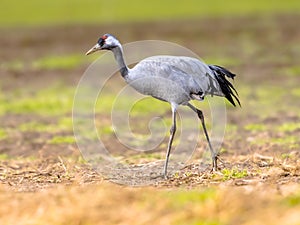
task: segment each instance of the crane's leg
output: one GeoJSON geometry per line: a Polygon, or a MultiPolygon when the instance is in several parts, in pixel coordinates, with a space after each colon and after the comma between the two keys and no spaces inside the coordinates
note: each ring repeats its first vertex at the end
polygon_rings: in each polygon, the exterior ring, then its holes
{"type": "Polygon", "coordinates": [[[194,112],[196,112],[198,116],[201,121],[204,132],[208,143],[211,154],[212,160],[212,171],[217,171],[217,160],[219,159],[218,155],[214,150],[211,144],[209,136],[207,132],[207,131],[204,118],[203,112],[195,107],[189,103],[186,105],[191,108],[194,112]]]}
{"type": "Polygon", "coordinates": [[[172,144],[176,130],[176,113],[177,105],[171,103],[172,113],[172,125],[170,129],[170,134],[168,146],[167,151],[166,158],[164,166],[164,178],[167,179],[167,170],[169,158],[172,146],[172,144]]]}

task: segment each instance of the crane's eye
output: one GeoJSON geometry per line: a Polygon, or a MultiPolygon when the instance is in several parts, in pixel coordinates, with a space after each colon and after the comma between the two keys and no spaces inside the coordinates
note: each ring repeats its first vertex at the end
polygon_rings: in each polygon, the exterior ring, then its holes
{"type": "Polygon", "coordinates": [[[99,37],[98,44],[101,46],[103,46],[105,42],[105,38],[104,40],[102,36],[100,39],[99,37]]]}

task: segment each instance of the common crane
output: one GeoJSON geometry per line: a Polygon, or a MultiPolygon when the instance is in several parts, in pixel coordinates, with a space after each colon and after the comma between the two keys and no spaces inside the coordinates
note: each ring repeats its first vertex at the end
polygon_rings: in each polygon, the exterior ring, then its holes
{"type": "Polygon", "coordinates": [[[127,83],[139,92],[170,103],[172,111],[172,122],[163,173],[164,177],[167,178],[167,170],[169,158],[176,129],[176,110],[179,105],[185,105],[192,109],[197,115],[201,121],[205,136],[208,143],[211,154],[212,162],[212,170],[217,170],[217,161],[219,157],[218,153],[213,150],[205,124],[203,112],[190,103],[191,100],[203,100],[206,95],[214,95],[224,97],[234,106],[236,106],[236,102],[240,105],[237,92],[233,86],[225,77],[234,79],[235,74],[220,66],[214,65],[208,65],[198,59],[189,57],[161,56],[155,56],[144,59],[132,68],[128,68],[124,59],[122,46],[118,40],[111,34],[105,34],[99,38],[97,43],[85,54],[88,55],[99,50],[108,50],[112,51],[119,67],[120,73],[127,83]]]}

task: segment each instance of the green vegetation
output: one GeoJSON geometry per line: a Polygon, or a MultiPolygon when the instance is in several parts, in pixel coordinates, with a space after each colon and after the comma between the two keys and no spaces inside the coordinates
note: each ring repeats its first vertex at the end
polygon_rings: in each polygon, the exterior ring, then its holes
{"type": "Polygon", "coordinates": [[[18,114],[29,114],[33,113],[45,116],[49,115],[53,116],[56,115],[60,115],[72,111],[73,100],[74,94],[74,88],[59,84],[55,84],[48,87],[44,89],[34,92],[30,92],[26,89],[19,89],[13,92],[6,92],[5,95],[0,91],[0,116],[7,113],[18,114]]]}
{"type": "Polygon", "coordinates": [[[290,149],[294,149],[299,147],[299,139],[297,136],[291,135],[287,135],[287,136],[271,138],[254,138],[250,143],[252,144],[259,145],[272,144],[287,147],[290,149]]]}
{"type": "Polygon", "coordinates": [[[186,206],[190,204],[197,203],[203,203],[208,201],[212,201],[217,197],[216,194],[216,189],[211,188],[207,188],[200,191],[198,190],[188,190],[190,191],[181,190],[174,192],[169,193],[166,197],[170,200],[170,202],[171,206],[176,208],[179,207],[179,208],[182,207],[186,206]]]}
{"type": "Polygon", "coordinates": [[[6,138],[7,137],[7,133],[4,129],[0,128],[0,140],[6,138]]]}
{"type": "Polygon", "coordinates": [[[300,123],[295,122],[293,123],[285,123],[281,125],[277,128],[278,131],[285,132],[292,132],[298,130],[300,130],[300,123]]]}
{"type": "Polygon", "coordinates": [[[224,224],[218,218],[211,216],[205,216],[200,212],[202,207],[205,207],[205,205],[209,205],[218,200],[218,191],[214,188],[207,188],[199,190],[183,190],[173,191],[169,193],[163,192],[157,196],[161,196],[160,199],[164,199],[166,206],[169,210],[175,211],[179,210],[181,212],[185,210],[189,210],[189,214],[185,215],[178,213],[173,216],[173,224],[182,224],[219,225],[224,224]],[[197,215],[196,217],[188,216],[193,214],[197,215]]]}
{"type": "Polygon", "coordinates": [[[146,98],[145,98],[133,105],[130,112],[132,116],[134,116],[140,114],[140,112],[144,112],[143,113],[147,112],[151,113],[156,112],[157,114],[161,114],[165,112],[170,109],[170,108],[169,104],[166,104],[156,99],[150,98],[152,97],[148,97],[146,98]]]}
{"type": "Polygon", "coordinates": [[[112,127],[113,126],[107,125],[109,126],[101,126],[97,127],[97,131],[99,136],[104,135],[109,135],[114,133],[114,131],[112,127]]]}
{"type": "Polygon", "coordinates": [[[259,132],[267,130],[266,126],[263,124],[249,124],[244,127],[245,129],[246,130],[255,132],[259,132]]]}
{"type": "Polygon", "coordinates": [[[24,132],[28,131],[37,132],[55,132],[56,130],[56,125],[55,127],[52,125],[36,122],[26,122],[28,123],[24,123],[19,126],[19,129],[24,132]]]}
{"type": "Polygon", "coordinates": [[[55,69],[70,69],[75,68],[87,61],[88,58],[83,55],[79,55],[75,54],[74,55],[60,56],[48,56],[37,60],[32,63],[32,67],[35,69],[44,69],[48,70],[55,69]]]}
{"type": "MultiPolygon", "coordinates": [[[[242,106],[241,110],[238,110],[240,115],[247,111],[251,111],[253,115],[257,116],[261,120],[267,119],[271,117],[275,117],[279,112],[285,112],[288,103],[289,112],[293,112],[295,115],[299,114],[298,109],[299,108],[298,104],[295,104],[295,97],[300,96],[300,92],[298,88],[291,88],[291,92],[286,92],[285,90],[290,88],[289,86],[294,84],[288,84],[285,88],[275,85],[270,84],[270,80],[266,81],[266,82],[259,85],[249,86],[248,84],[239,82],[239,86],[237,88],[241,100],[242,106]]],[[[260,125],[250,125],[247,130],[255,129],[262,130],[268,125],[262,124],[260,125]]]]}
{"type": "Polygon", "coordinates": [[[125,110],[126,112],[130,112],[131,117],[132,116],[141,115],[141,111],[145,116],[145,113],[149,115],[155,112],[158,115],[163,113],[170,109],[170,108],[169,104],[164,103],[158,100],[148,97],[144,98],[141,100],[135,103],[134,102],[131,97],[127,95],[119,96],[111,94],[102,94],[97,100],[95,107],[97,112],[107,112],[112,110],[125,110]]]}
{"type": "Polygon", "coordinates": [[[238,126],[235,124],[227,123],[226,126],[226,131],[227,135],[235,135],[238,129],[238,126]]]}
{"type": "Polygon", "coordinates": [[[22,71],[24,69],[25,65],[25,63],[21,60],[15,60],[11,61],[8,61],[10,62],[4,61],[4,62],[2,61],[0,65],[0,68],[3,68],[7,70],[16,71],[22,71]]]}
{"type": "Polygon", "coordinates": [[[291,207],[299,206],[300,204],[300,193],[298,190],[298,193],[291,195],[287,197],[283,200],[284,203],[291,207]]]}
{"type": "Polygon", "coordinates": [[[205,63],[209,64],[211,64],[220,65],[233,67],[231,66],[237,66],[241,64],[242,63],[241,59],[237,58],[231,58],[227,56],[222,56],[218,55],[218,57],[211,58],[207,57],[205,57],[205,63]]]}
{"type": "Polygon", "coordinates": [[[9,156],[7,154],[3,153],[1,154],[0,155],[0,162],[1,160],[5,160],[9,159],[9,156]]]}
{"type": "Polygon", "coordinates": [[[299,76],[300,74],[300,66],[294,66],[292,67],[284,68],[283,71],[284,74],[291,76],[299,76]]]}
{"type": "Polygon", "coordinates": [[[42,58],[37,59],[25,64],[25,62],[21,60],[16,59],[11,61],[5,61],[1,62],[0,67],[6,70],[14,71],[19,72],[23,70],[24,70],[25,66],[30,69],[37,70],[54,70],[61,69],[65,70],[72,69],[79,67],[81,65],[87,65],[92,62],[96,60],[99,55],[100,54],[89,57],[85,57],[84,54],[67,54],[69,55],[64,55],[46,56],[42,58]]]}
{"type": "Polygon", "coordinates": [[[221,171],[223,175],[223,180],[225,181],[230,179],[234,179],[243,178],[249,175],[248,174],[248,173],[246,169],[240,170],[236,168],[232,168],[234,169],[224,169],[221,171]]]}
{"type": "Polygon", "coordinates": [[[250,1],[246,1],[230,0],[225,3],[220,0],[213,0],[209,1],[199,0],[191,0],[174,2],[170,0],[161,1],[157,0],[145,2],[141,2],[137,0],[126,1],[116,0],[112,2],[108,2],[103,0],[93,0],[85,1],[75,0],[71,2],[66,0],[61,1],[55,0],[42,2],[37,0],[19,1],[15,2],[7,0],[1,0],[1,9],[0,26],[35,26],[59,24],[90,23],[98,23],[154,20],[167,19],[192,18],[202,16],[222,16],[226,15],[267,14],[278,12],[299,12],[300,8],[300,2],[297,0],[289,0],[288,2],[267,0],[263,1],[256,0],[250,1]],[[172,5],[172,10],[169,9],[172,5]]]}
{"type": "Polygon", "coordinates": [[[282,159],[287,159],[292,158],[293,155],[289,153],[284,153],[282,154],[281,155],[282,159]]]}
{"type": "MultiPolygon", "coordinates": [[[[278,86],[268,85],[264,86],[266,87],[261,87],[261,86],[253,91],[253,89],[251,94],[260,101],[260,105],[269,106],[275,102],[280,102],[282,99],[285,93],[286,93],[285,90],[278,86]]],[[[272,108],[273,110],[273,107],[272,108]]]]}
{"type": "Polygon", "coordinates": [[[291,149],[299,147],[298,141],[299,143],[299,137],[295,136],[286,136],[284,137],[276,138],[272,138],[271,141],[274,145],[275,144],[284,146],[288,146],[291,149]]]}
{"type": "MultiPolygon", "coordinates": [[[[300,97],[300,88],[294,88],[294,90],[293,88],[291,92],[292,94],[293,95],[296,97],[300,97]]],[[[299,72],[299,74],[300,74],[300,73],[299,72]]]]}
{"type": "MultiPolygon", "coordinates": [[[[0,91],[0,114],[10,113],[19,114],[28,114],[32,113],[46,116],[50,116],[60,115],[73,112],[72,111],[75,88],[63,85],[50,85],[48,88],[31,93],[26,90],[21,89],[13,93],[10,93],[4,97],[0,91]]],[[[140,101],[131,108],[131,115],[136,115],[142,113],[155,113],[159,114],[163,113],[167,110],[169,110],[169,105],[154,99],[147,98],[144,100],[140,101]]],[[[109,95],[101,95],[96,102],[95,107],[96,112],[109,114],[113,106],[116,96],[111,94],[109,95]]],[[[120,102],[123,104],[118,104],[116,110],[127,110],[132,102],[130,96],[122,96],[120,102]]],[[[65,118],[58,122],[60,127],[70,127],[72,122],[71,118],[67,119],[65,118]]],[[[38,126],[38,124],[30,124],[22,126],[22,129],[29,129],[30,126],[38,126]]],[[[49,129],[47,128],[39,127],[38,129],[49,129]]]]}
{"type": "Polygon", "coordinates": [[[54,133],[64,131],[72,131],[73,126],[72,122],[72,118],[68,117],[62,117],[56,122],[48,123],[44,123],[36,121],[28,122],[21,124],[20,123],[19,129],[24,132],[28,131],[35,132],[43,132],[54,133]]]}
{"type": "Polygon", "coordinates": [[[56,136],[54,137],[50,140],[49,141],[50,144],[72,144],[76,142],[75,137],[71,135],[72,136],[56,136]]]}

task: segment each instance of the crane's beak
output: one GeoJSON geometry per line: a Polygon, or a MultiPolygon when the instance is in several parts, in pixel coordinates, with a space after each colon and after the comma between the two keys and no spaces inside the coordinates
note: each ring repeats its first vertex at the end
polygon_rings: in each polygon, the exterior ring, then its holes
{"type": "Polygon", "coordinates": [[[88,55],[99,50],[101,50],[101,48],[99,44],[98,43],[91,48],[91,49],[86,52],[86,55],[88,55]]]}

